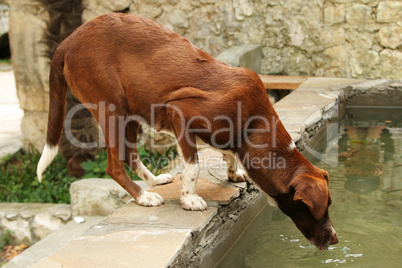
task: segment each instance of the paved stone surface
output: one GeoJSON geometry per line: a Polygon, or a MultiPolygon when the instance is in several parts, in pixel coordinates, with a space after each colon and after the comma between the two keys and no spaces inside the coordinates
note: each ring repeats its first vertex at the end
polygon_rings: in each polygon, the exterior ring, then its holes
{"type": "Polygon", "coordinates": [[[329,92],[331,91],[331,87],[336,86],[351,84],[357,84],[362,82],[366,80],[362,79],[358,79],[342,78],[318,77],[310,77],[302,84],[301,84],[297,91],[314,91],[325,92],[329,92]]]}
{"type": "Polygon", "coordinates": [[[286,110],[317,110],[326,105],[336,100],[337,96],[336,94],[331,94],[319,92],[311,91],[299,91],[297,90],[291,94],[287,95],[283,100],[275,104],[275,111],[286,110]]]}
{"type": "MultiPolygon", "coordinates": [[[[231,200],[239,195],[239,189],[233,188],[225,187],[221,185],[212,183],[205,180],[201,178],[198,178],[196,191],[198,195],[202,197],[206,201],[215,201],[219,205],[225,205],[229,204],[231,200]]],[[[159,193],[165,200],[179,200],[181,195],[181,191],[182,183],[179,175],[174,178],[174,181],[171,183],[166,185],[162,185],[154,187],[148,191],[159,193]]]]}
{"type": "Polygon", "coordinates": [[[48,267],[46,268],[59,267],[135,267],[154,268],[166,267],[191,234],[191,230],[187,229],[175,229],[157,228],[153,227],[151,228],[138,228],[130,230],[125,230],[99,235],[82,236],[70,242],[64,248],[33,266],[38,268],[48,267]]]}
{"type": "MultiPolygon", "coordinates": [[[[309,77],[297,90],[288,95],[279,102],[274,105],[276,111],[283,124],[295,142],[300,140],[300,134],[307,128],[313,125],[321,120],[324,113],[336,105],[339,94],[343,94],[341,89],[348,85],[353,85],[357,86],[368,82],[366,80],[358,79],[348,79],[316,77],[309,77]]],[[[375,85],[380,82],[372,82],[367,85],[375,85]]]]}
{"type": "Polygon", "coordinates": [[[12,154],[22,147],[21,121],[23,116],[23,110],[19,106],[19,102],[17,96],[14,75],[13,71],[8,71],[4,72],[0,72],[0,158],[8,154],[12,154]]]}
{"type": "MultiPolygon", "coordinates": [[[[193,232],[203,228],[205,224],[210,221],[213,216],[217,213],[217,208],[213,207],[208,208],[206,211],[187,211],[183,209],[179,203],[167,203],[158,207],[145,207],[137,205],[133,200],[109,216],[104,221],[104,223],[113,224],[117,224],[121,226],[125,224],[135,225],[156,226],[161,226],[178,229],[191,229],[193,232]]],[[[98,228],[91,230],[94,231],[99,230],[102,228],[98,228]]]]}
{"type": "Polygon", "coordinates": [[[313,110],[277,110],[278,115],[287,131],[290,132],[301,133],[304,123],[309,117],[315,113],[315,111],[313,110]]]}
{"type": "Polygon", "coordinates": [[[367,80],[361,83],[357,84],[352,87],[355,89],[360,89],[365,90],[373,88],[380,88],[379,86],[389,81],[390,80],[381,79],[378,79],[374,80],[367,80]]]}
{"type": "Polygon", "coordinates": [[[32,267],[36,263],[48,256],[54,253],[61,248],[70,241],[75,238],[83,234],[89,227],[98,223],[103,219],[103,217],[95,216],[84,216],[85,221],[83,223],[79,224],[74,221],[70,221],[59,230],[49,235],[45,238],[30,247],[21,254],[15,257],[7,264],[2,267],[7,268],[21,268],[32,267]]]}

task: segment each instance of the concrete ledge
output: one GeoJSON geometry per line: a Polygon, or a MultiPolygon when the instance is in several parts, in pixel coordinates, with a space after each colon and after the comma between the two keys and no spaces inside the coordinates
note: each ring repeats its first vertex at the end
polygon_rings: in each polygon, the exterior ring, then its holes
{"type": "Polygon", "coordinates": [[[247,221],[257,212],[261,211],[266,203],[265,198],[261,199],[259,192],[250,185],[248,189],[240,190],[239,196],[226,206],[211,207],[207,210],[202,212],[184,211],[179,202],[171,202],[159,207],[143,207],[131,202],[127,204],[98,224],[92,227],[81,236],[73,240],[58,251],[37,263],[34,267],[95,267],[99,266],[114,267],[132,267],[135,262],[135,267],[173,267],[191,265],[198,267],[210,267],[211,260],[218,261],[219,256],[213,254],[215,248],[220,245],[221,250],[232,246],[226,244],[225,238],[236,229],[241,233],[244,229],[244,224],[239,225],[235,228],[236,222],[240,219],[247,221]]]}
{"type": "Polygon", "coordinates": [[[402,80],[374,80],[309,77],[298,89],[285,97],[280,101],[274,105],[274,107],[279,117],[292,138],[296,143],[299,150],[303,150],[305,144],[309,143],[311,138],[333,118],[338,117],[340,105],[346,101],[351,105],[358,105],[364,103],[371,103],[373,107],[385,102],[392,103],[396,106],[402,106],[402,80]],[[389,94],[382,94],[386,90],[389,94]]]}

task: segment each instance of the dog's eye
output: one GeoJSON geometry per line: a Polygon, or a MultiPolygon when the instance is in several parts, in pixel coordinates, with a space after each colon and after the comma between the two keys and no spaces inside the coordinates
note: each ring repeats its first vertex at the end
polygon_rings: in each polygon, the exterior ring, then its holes
{"type": "Polygon", "coordinates": [[[322,173],[326,181],[329,182],[329,177],[327,172],[324,172],[322,173]]]}

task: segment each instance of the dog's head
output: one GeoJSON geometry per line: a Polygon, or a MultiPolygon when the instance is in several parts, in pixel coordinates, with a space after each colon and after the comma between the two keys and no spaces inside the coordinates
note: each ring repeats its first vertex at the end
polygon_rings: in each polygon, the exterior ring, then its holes
{"type": "Polygon", "coordinates": [[[293,178],[288,186],[288,190],[286,194],[279,196],[276,200],[280,209],[293,220],[297,227],[309,241],[319,248],[322,249],[332,244],[336,244],[338,240],[337,236],[328,213],[328,208],[331,203],[331,199],[328,187],[328,173],[324,170],[317,168],[315,168],[314,172],[304,173],[298,175],[293,178]]]}

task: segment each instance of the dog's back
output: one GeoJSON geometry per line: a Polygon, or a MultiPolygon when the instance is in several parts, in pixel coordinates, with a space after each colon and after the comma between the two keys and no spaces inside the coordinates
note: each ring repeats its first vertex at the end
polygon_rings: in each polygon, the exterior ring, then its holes
{"type": "MultiPolygon", "coordinates": [[[[76,97],[84,103],[100,102],[99,95],[106,100],[118,96],[123,99],[112,102],[126,105],[131,114],[138,114],[150,123],[151,113],[150,105],[171,103],[186,99],[188,106],[191,100],[197,102],[197,106],[191,106],[201,108],[204,116],[211,120],[216,115],[216,111],[221,111],[223,115],[231,115],[236,113],[237,107],[236,103],[241,100],[244,106],[249,102],[248,111],[252,112],[252,107],[259,107],[258,102],[264,103],[264,107],[269,102],[262,83],[257,74],[245,68],[233,68],[215,59],[195,46],[179,35],[164,27],[152,21],[135,16],[116,13],[101,16],[85,24],[61,43],[59,50],[66,51],[64,71],[67,83],[76,97]],[[91,93],[85,95],[83,89],[91,93]]],[[[160,129],[165,128],[169,130],[169,126],[161,122],[156,122],[160,129]]],[[[198,115],[196,110],[193,115],[198,115]]]]}

